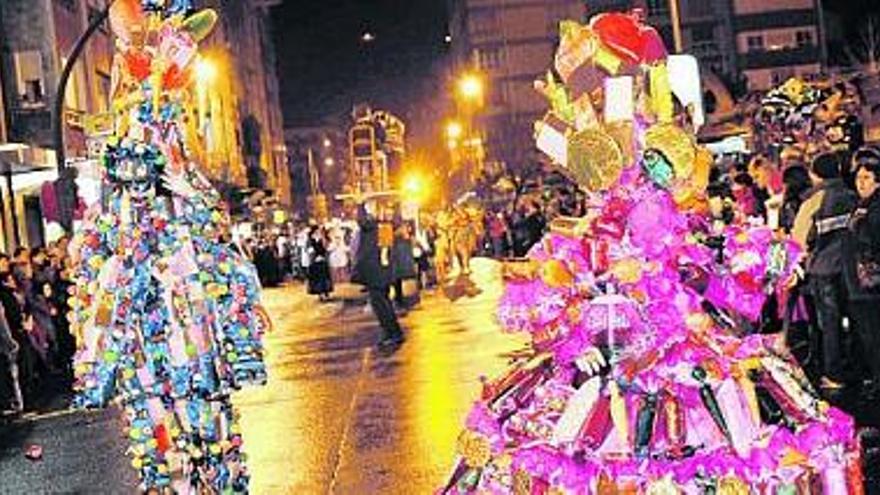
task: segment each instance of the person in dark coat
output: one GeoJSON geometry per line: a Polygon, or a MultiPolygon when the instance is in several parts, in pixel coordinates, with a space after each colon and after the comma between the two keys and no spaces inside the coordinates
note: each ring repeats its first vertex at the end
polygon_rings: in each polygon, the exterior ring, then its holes
{"type": "Polygon", "coordinates": [[[841,155],[834,153],[825,153],[816,157],[811,164],[810,175],[815,185],[801,205],[792,228],[792,238],[807,250],[805,269],[808,276],[819,329],[822,334],[822,352],[824,363],[824,374],[821,380],[821,388],[831,392],[843,387],[844,363],[842,320],[847,314],[847,289],[843,279],[843,248],[849,217],[857,202],[857,197],[845,184],[840,177],[841,165],[841,155]]]}
{"type": "Polygon", "coordinates": [[[874,396],[880,389],[880,311],[880,155],[862,160],[855,164],[855,186],[861,202],[850,218],[845,248],[845,266],[844,273],[849,295],[849,311],[852,323],[861,341],[864,359],[872,375],[872,386],[870,392],[874,396]]]}
{"type": "Polygon", "coordinates": [[[333,283],[329,265],[328,252],[323,233],[320,227],[315,226],[310,230],[308,249],[310,261],[307,273],[308,275],[308,294],[318,295],[320,301],[328,301],[333,290],[333,283]]]}
{"type": "Polygon", "coordinates": [[[409,224],[401,221],[395,232],[394,241],[392,249],[392,272],[394,287],[394,302],[400,307],[404,307],[406,303],[403,291],[404,280],[415,279],[417,275],[412,236],[409,224]]]}
{"type": "Polygon", "coordinates": [[[386,239],[387,235],[380,235],[391,228],[387,222],[381,222],[367,213],[366,209],[362,203],[357,214],[360,231],[353,270],[351,279],[353,283],[363,285],[367,290],[370,304],[380,324],[382,332],[379,344],[380,348],[389,348],[399,346],[404,340],[404,336],[396,316],[395,311],[389,296],[389,289],[393,279],[391,260],[392,239],[386,239]]]}

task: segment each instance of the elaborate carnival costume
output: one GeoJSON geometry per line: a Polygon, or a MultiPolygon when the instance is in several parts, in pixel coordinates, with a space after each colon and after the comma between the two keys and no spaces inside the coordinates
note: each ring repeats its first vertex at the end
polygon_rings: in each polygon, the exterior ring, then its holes
{"type": "Polygon", "coordinates": [[[220,238],[227,235],[228,220],[216,191],[196,170],[193,147],[199,142],[188,88],[197,53],[197,43],[210,33],[218,17],[211,9],[194,12],[188,0],[118,0],[111,9],[111,26],[117,39],[111,94],[115,128],[103,154],[103,202],[90,210],[70,249],[76,263],[72,321],[79,347],[75,357],[76,407],[103,407],[115,399],[124,406],[133,467],[139,471],[142,490],[185,492],[244,493],[248,485],[241,436],[229,394],[243,385],[266,382],[261,336],[270,324],[259,302],[259,286],[253,267],[220,238]]]}
{"type": "Polygon", "coordinates": [[[530,332],[534,353],[496,380],[486,382],[458,440],[459,459],[443,493],[549,493],[748,494],[862,493],[859,450],[852,419],[818,399],[795,363],[760,335],[738,337],[740,320],[756,320],[766,296],[787,280],[797,250],[766,229],[729,226],[722,242],[707,242],[709,229],[700,209],[712,159],[686,129],[702,117],[696,112],[675,114],[673,92],[684,107],[699,97],[699,77],[693,57],[667,56],[659,36],[635,14],[601,14],[586,26],[565,21],[554,66],[564,85],[551,76],[536,85],[550,99],[552,110],[536,127],[538,146],[592,192],[588,216],[560,221],[522,263],[504,265],[507,288],[500,304],[499,319],[508,330],[530,332]],[[593,109],[601,102],[605,108],[601,118],[593,109]]]}

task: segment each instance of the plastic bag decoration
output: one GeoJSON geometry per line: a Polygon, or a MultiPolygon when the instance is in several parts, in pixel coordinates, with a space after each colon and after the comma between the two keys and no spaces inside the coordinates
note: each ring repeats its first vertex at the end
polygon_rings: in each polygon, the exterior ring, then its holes
{"type": "Polygon", "coordinates": [[[222,239],[230,224],[218,194],[198,171],[197,134],[186,123],[193,106],[189,88],[199,42],[208,35],[218,16],[211,10],[194,12],[188,0],[119,0],[112,6],[110,19],[117,41],[111,86],[114,129],[103,155],[105,200],[91,208],[71,242],[75,288],[71,300],[71,329],[77,337],[75,407],[103,407],[114,400],[124,408],[131,464],[138,471],[142,489],[188,493],[247,493],[249,477],[242,452],[242,437],[229,393],[245,385],[266,383],[262,335],[271,325],[260,303],[260,287],[252,265],[222,239]]]}

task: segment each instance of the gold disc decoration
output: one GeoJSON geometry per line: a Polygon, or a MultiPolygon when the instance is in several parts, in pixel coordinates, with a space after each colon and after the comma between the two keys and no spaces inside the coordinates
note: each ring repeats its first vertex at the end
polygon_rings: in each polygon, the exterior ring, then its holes
{"type": "Polygon", "coordinates": [[[662,152],[672,165],[677,179],[688,179],[694,171],[694,163],[696,156],[696,147],[690,135],[679,127],[673,124],[654,124],[645,132],[645,149],[656,149],[662,152]]]}
{"type": "Polygon", "coordinates": [[[573,134],[568,141],[568,159],[567,168],[577,182],[584,187],[594,191],[608,188],[617,182],[624,165],[624,156],[616,141],[608,134],[599,129],[594,128],[580,131],[573,134]]]}

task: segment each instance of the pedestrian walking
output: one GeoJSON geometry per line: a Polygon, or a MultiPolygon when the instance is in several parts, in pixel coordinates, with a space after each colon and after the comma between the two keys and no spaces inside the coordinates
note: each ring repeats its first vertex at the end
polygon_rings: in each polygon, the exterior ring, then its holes
{"type": "Polygon", "coordinates": [[[352,282],[366,286],[370,305],[381,326],[380,349],[391,349],[403,343],[404,335],[398,322],[389,294],[392,277],[391,257],[390,252],[392,245],[384,239],[380,239],[380,231],[390,230],[390,224],[384,217],[376,218],[368,214],[365,206],[361,204],[358,211],[358,220],[360,232],[352,278],[352,282]]]}

